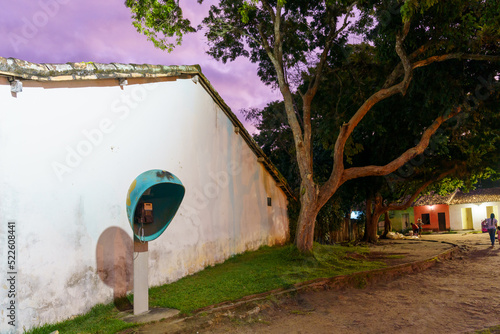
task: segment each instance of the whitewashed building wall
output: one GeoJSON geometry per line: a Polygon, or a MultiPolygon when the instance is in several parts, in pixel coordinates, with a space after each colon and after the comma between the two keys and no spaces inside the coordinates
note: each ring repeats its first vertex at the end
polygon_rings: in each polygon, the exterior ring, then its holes
{"type": "MultiPolygon", "coordinates": [[[[21,79],[24,88],[19,94],[12,93],[7,74],[0,72],[0,270],[7,273],[7,222],[15,222],[17,255],[17,331],[37,325],[57,321],[88,311],[94,304],[111,302],[117,278],[105,280],[99,273],[99,267],[111,252],[115,258],[126,257],[124,278],[127,292],[131,289],[131,258],[132,232],[127,218],[125,201],[129,186],[136,176],[149,169],[163,169],[175,174],[185,185],[186,195],[176,216],[162,236],[149,243],[150,258],[149,281],[150,286],[171,282],[246,250],[285,242],[288,234],[287,199],[283,186],[258,157],[234,122],[228,116],[225,105],[216,99],[217,95],[201,74],[196,79],[166,78],[142,73],[137,79],[129,78],[128,85],[120,86],[117,79],[81,80],[70,74],[63,79],[56,74],[48,81],[29,72],[21,79]],[[266,205],[270,196],[272,205],[266,205]]],[[[0,333],[10,330],[5,313],[9,301],[7,283],[0,285],[1,318],[0,333]]],[[[13,61],[1,58],[5,65],[13,61]]]]}
{"type": "Polygon", "coordinates": [[[482,203],[474,203],[456,204],[450,205],[449,209],[450,215],[450,224],[451,230],[464,230],[464,219],[467,219],[464,216],[464,212],[462,209],[470,208],[472,214],[473,230],[481,230],[481,222],[485,219],[490,217],[487,211],[487,207],[492,207],[496,218],[499,219],[499,212],[500,202],[486,202],[482,203]]]}

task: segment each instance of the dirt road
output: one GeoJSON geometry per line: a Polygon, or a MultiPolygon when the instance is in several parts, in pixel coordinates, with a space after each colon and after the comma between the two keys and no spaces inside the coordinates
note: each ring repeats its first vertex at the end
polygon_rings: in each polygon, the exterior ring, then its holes
{"type": "MultiPolygon", "coordinates": [[[[434,267],[423,272],[407,275],[391,281],[370,285],[362,289],[331,290],[302,292],[290,296],[271,298],[267,300],[249,304],[242,308],[205,315],[199,315],[180,322],[167,322],[148,325],[134,331],[136,333],[349,333],[466,333],[500,324],[500,246],[490,247],[488,234],[457,234],[455,235],[434,235],[422,236],[424,240],[445,241],[461,245],[462,250],[454,259],[440,262],[434,267]]],[[[429,244],[439,243],[413,242],[374,247],[390,248],[394,252],[406,253],[411,252],[420,257],[428,256],[427,252],[437,252],[438,248],[430,250],[429,244]]]]}

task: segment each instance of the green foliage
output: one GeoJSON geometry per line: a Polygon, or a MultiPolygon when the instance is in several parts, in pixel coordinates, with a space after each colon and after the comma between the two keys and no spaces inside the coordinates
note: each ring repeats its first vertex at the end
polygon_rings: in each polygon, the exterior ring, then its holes
{"type": "Polygon", "coordinates": [[[147,36],[148,40],[154,43],[155,47],[171,52],[177,44],[181,46],[183,34],[196,31],[190,24],[189,20],[184,18],[181,7],[179,5],[179,0],[126,0],[125,3],[128,8],[130,8],[132,14],[133,24],[137,31],[147,36]],[[169,40],[175,36],[175,44],[169,40]]]}
{"type": "Polygon", "coordinates": [[[401,8],[401,14],[404,22],[408,21],[412,20],[411,19],[414,15],[416,13],[424,14],[428,9],[435,5],[440,1],[438,0],[407,0],[409,1],[405,1],[401,8]]]}
{"type": "MultiPolygon", "coordinates": [[[[331,30],[336,28],[337,17],[346,13],[352,1],[335,2],[311,1],[302,0],[270,2],[268,8],[261,1],[221,0],[216,6],[212,6],[208,15],[203,21],[203,26],[207,28],[206,36],[210,47],[208,54],[223,62],[231,61],[241,56],[246,57],[258,64],[258,76],[267,84],[276,85],[277,79],[275,64],[269,57],[262,41],[266,39],[272,49],[276,46],[273,41],[277,38],[274,34],[276,32],[271,11],[275,12],[280,9],[276,6],[283,6],[280,12],[281,16],[280,38],[284,42],[280,48],[283,53],[283,59],[277,60],[285,67],[298,75],[298,82],[301,74],[296,72],[295,67],[301,67],[317,60],[316,54],[318,49],[322,48],[327,36],[331,30]]],[[[346,38],[347,32],[339,34],[339,40],[346,38]]]]}

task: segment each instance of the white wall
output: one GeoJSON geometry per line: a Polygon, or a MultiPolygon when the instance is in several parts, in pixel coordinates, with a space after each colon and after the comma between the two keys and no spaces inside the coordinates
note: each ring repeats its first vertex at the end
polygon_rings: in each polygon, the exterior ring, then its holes
{"type": "MultiPolygon", "coordinates": [[[[0,77],[0,245],[5,245],[7,221],[15,221],[17,229],[18,266],[17,299],[19,328],[63,320],[69,316],[85,312],[95,304],[112,301],[113,288],[106,285],[97,273],[98,258],[110,252],[130,258],[131,254],[121,254],[116,243],[132,244],[132,232],[126,216],[125,201],[128,188],[136,176],[149,169],[165,169],[179,177],[186,189],[186,195],[176,217],[161,237],[149,243],[150,257],[150,285],[158,285],[173,281],[246,250],[284,242],[288,232],[285,194],[262,166],[226,116],[201,85],[188,79],[138,85],[98,87],[69,81],[73,88],[57,88],[29,87],[30,82],[25,81],[23,91],[13,98],[7,81],[0,77]],[[130,236],[115,243],[103,242],[103,232],[111,226],[115,234],[130,236]],[[267,197],[272,197],[272,207],[267,207],[267,197]]],[[[3,311],[7,302],[6,285],[0,285],[0,299],[3,311]]],[[[0,252],[2,274],[6,272],[6,247],[2,246],[0,252]]],[[[1,317],[0,332],[8,330],[5,317],[1,317]]],[[[130,280],[129,259],[126,280],[130,280]]]]}
{"type": "Polygon", "coordinates": [[[483,203],[473,204],[474,203],[462,204],[450,205],[449,209],[450,215],[450,226],[451,230],[463,230],[462,219],[462,208],[471,208],[472,213],[473,225],[474,230],[481,230],[481,223],[484,219],[489,218],[487,211],[487,206],[493,206],[495,215],[498,219],[498,209],[500,206],[500,202],[487,202],[483,203]]]}

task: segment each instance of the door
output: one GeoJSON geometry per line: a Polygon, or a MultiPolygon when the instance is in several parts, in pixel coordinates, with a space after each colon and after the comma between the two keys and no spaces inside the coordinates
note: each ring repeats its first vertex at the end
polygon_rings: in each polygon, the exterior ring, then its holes
{"type": "Polygon", "coordinates": [[[461,209],[462,213],[462,225],[463,229],[473,229],[472,213],[472,209],[470,208],[463,208],[461,209]]]}
{"type": "Polygon", "coordinates": [[[402,216],[402,228],[403,230],[409,227],[410,225],[410,220],[409,213],[403,213],[402,216]]]}
{"type": "Polygon", "coordinates": [[[490,218],[491,213],[494,213],[496,218],[498,218],[498,207],[496,206],[487,206],[486,208],[487,218],[490,218]]]}
{"type": "Polygon", "coordinates": [[[446,216],[444,212],[439,212],[438,215],[439,231],[446,231],[446,216]]]}
{"type": "Polygon", "coordinates": [[[486,208],[486,212],[487,218],[489,218],[491,214],[492,212],[493,214],[493,206],[487,206],[486,208]]]}

